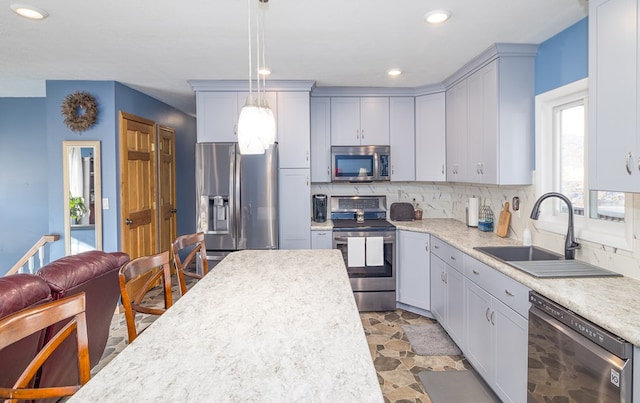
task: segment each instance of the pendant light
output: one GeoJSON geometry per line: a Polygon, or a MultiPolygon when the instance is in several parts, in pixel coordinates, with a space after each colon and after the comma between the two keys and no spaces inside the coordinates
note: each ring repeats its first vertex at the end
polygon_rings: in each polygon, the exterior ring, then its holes
{"type": "MultiPolygon", "coordinates": [[[[251,15],[251,0],[248,0],[248,26],[249,48],[249,92],[245,104],[241,110],[238,123],[238,141],[241,154],[263,154],[267,148],[275,142],[275,119],[266,99],[265,86],[266,80],[263,75],[262,86],[264,90],[260,91],[260,77],[257,78],[257,91],[255,96],[253,92],[253,82],[252,78],[253,74],[252,52],[251,15]]],[[[265,58],[264,53],[264,33],[263,10],[261,9],[259,18],[256,21],[256,62],[259,71],[261,62],[264,68],[265,58]],[[262,59],[259,57],[262,50],[262,59]]],[[[267,3],[269,0],[259,0],[260,3],[267,3]]]]}

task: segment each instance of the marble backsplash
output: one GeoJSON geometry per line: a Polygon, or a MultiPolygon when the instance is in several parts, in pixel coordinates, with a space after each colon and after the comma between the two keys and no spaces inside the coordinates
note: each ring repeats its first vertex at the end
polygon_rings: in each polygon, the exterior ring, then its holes
{"type": "MultiPolygon", "coordinates": [[[[520,208],[517,212],[510,209],[512,216],[507,237],[521,240],[524,230],[528,225],[531,231],[533,244],[563,254],[564,235],[537,230],[533,221],[528,218],[536,199],[535,186],[504,186],[452,183],[392,182],[385,183],[350,184],[335,183],[312,183],[311,194],[321,193],[329,196],[346,195],[386,195],[388,208],[392,202],[411,202],[415,200],[423,210],[423,218],[452,218],[465,223],[469,197],[480,197],[480,204],[491,207],[496,225],[505,201],[512,203],[513,197],[519,197],[520,208]]],[[[577,259],[615,271],[640,280],[640,243],[636,234],[640,228],[640,195],[633,195],[633,251],[628,251],[579,239],[583,247],[576,252],[577,259]]]]}

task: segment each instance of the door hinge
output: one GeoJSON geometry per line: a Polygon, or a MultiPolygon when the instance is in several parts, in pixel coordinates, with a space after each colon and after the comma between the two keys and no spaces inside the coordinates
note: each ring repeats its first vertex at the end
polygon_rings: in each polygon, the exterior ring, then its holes
{"type": "Polygon", "coordinates": [[[151,151],[155,151],[155,143],[151,143],[151,151]]]}

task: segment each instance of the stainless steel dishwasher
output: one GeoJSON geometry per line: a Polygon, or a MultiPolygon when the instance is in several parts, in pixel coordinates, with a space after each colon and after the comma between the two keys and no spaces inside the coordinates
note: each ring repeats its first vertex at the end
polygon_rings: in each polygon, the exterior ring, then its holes
{"type": "Polygon", "coordinates": [[[528,403],[557,401],[583,403],[592,402],[619,402],[632,403],[632,359],[633,349],[630,343],[603,329],[539,294],[531,291],[529,300],[532,304],[529,313],[528,382],[528,403]]]}

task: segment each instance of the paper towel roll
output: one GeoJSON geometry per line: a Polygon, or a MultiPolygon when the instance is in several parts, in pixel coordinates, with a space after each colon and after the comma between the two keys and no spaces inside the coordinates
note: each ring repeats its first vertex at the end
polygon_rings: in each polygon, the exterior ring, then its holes
{"type": "Polygon", "coordinates": [[[471,227],[476,227],[478,226],[479,204],[479,198],[473,197],[469,199],[468,220],[467,225],[471,227]]]}

